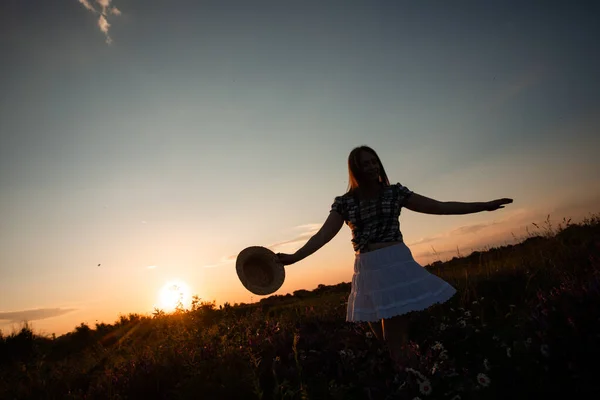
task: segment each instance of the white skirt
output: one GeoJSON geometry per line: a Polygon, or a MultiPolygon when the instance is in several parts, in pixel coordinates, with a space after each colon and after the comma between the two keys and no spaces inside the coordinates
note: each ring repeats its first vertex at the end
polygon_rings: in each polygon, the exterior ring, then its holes
{"type": "Polygon", "coordinates": [[[405,244],[401,243],[361,254],[357,254],[355,258],[351,292],[348,299],[346,321],[378,321],[382,319],[425,309],[436,303],[443,303],[449,299],[456,293],[456,289],[440,278],[429,272],[415,261],[410,250],[405,244]]]}

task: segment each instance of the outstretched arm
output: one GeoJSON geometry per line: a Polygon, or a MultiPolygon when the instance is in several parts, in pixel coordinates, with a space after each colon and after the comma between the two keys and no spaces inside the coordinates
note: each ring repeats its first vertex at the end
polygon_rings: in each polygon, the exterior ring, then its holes
{"type": "Polygon", "coordinates": [[[404,205],[404,207],[413,211],[427,214],[444,215],[459,215],[475,213],[486,211],[493,211],[504,207],[505,204],[510,204],[514,200],[506,198],[485,202],[443,202],[436,200],[414,193],[412,193],[404,205]]]}
{"type": "Polygon", "coordinates": [[[291,255],[278,253],[279,260],[285,265],[293,264],[307,257],[317,251],[332,239],[340,230],[343,225],[344,221],[343,217],[336,211],[331,211],[325,222],[318,232],[310,238],[304,246],[291,255]]]}

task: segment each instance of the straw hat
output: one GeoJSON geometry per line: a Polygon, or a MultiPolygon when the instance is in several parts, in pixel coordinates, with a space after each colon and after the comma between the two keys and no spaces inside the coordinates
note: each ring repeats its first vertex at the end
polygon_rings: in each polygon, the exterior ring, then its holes
{"type": "Polygon", "coordinates": [[[275,253],[265,247],[259,246],[253,246],[244,249],[238,255],[236,261],[236,271],[240,280],[245,287],[251,292],[258,295],[267,295],[273,293],[279,289],[283,283],[285,278],[285,270],[283,264],[280,263],[275,253]]]}

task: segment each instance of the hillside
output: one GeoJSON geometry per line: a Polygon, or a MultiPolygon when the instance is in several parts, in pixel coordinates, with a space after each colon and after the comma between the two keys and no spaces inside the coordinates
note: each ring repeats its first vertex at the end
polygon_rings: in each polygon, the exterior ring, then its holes
{"type": "Polygon", "coordinates": [[[376,341],[365,324],[345,323],[345,304],[351,284],[321,285],[313,291],[299,290],[291,294],[266,297],[257,303],[217,306],[197,299],[190,309],[168,314],[158,311],[151,315],[126,314],[112,324],[79,325],[72,332],[54,339],[35,334],[26,323],[18,333],[0,335],[0,398],[16,399],[261,399],[307,399],[462,398],[526,398],[561,393],[593,395],[600,394],[600,383],[596,379],[600,332],[600,217],[594,216],[581,223],[543,230],[518,244],[491,249],[426,267],[459,289],[458,294],[447,303],[411,316],[412,368],[407,377],[395,376],[388,362],[385,345],[376,341]]]}

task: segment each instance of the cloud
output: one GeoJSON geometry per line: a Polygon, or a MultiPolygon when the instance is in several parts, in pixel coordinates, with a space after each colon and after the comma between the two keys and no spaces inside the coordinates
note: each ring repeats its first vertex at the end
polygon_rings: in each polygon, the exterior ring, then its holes
{"type": "Polygon", "coordinates": [[[317,223],[312,223],[308,224],[305,224],[297,226],[295,229],[300,230],[305,230],[306,232],[310,232],[315,233],[320,229],[322,225],[317,223]]]}
{"type": "Polygon", "coordinates": [[[471,234],[478,232],[490,226],[492,226],[498,224],[498,222],[492,221],[494,222],[483,223],[471,225],[463,226],[455,229],[450,232],[450,236],[456,235],[471,234]]]}
{"type": "Polygon", "coordinates": [[[266,247],[270,248],[269,249],[273,250],[285,245],[297,243],[306,241],[312,237],[314,233],[312,233],[306,232],[308,233],[303,233],[293,238],[286,240],[274,243],[266,247]]]}
{"type": "Polygon", "coordinates": [[[287,245],[296,243],[300,242],[304,242],[311,238],[314,234],[318,232],[322,225],[314,223],[300,225],[295,227],[294,230],[298,230],[303,231],[294,237],[286,240],[270,244],[266,247],[274,251],[280,247],[287,245]]]}
{"type": "MultiPolygon", "coordinates": [[[[305,224],[297,226],[292,229],[297,230],[301,230],[302,232],[291,238],[283,241],[276,242],[266,246],[264,246],[272,251],[277,252],[279,248],[283,246],[300,242],[304,242],[311,238],[321,227],[321,224],[310,223],[312,224],[305,224]]],[[[237,253],[222,258],[220,262],[203,266],[205,268],[213,268],[228,264],[235,262],[239,253],[237,253]]]]}
{"type": "Polygon", "coordinates": [[[96,0],[96,2],[100,7],[100,9],[95,8],[91,1],[92,0],[78,0],[86,9],[94,13],[99,15],[98,19],[97,24],[101,31],[105,36],[107,45],[112,43],[112,39],[109,34],[109,29],[111,25],[107,19],[108,15],[115,16],[119,16],[123,13],[116,7],[110,6],[111,0],[96,0]]]}
{"type": "Polygon", "coordinates": [[[492,108],[498,107],[515,97],[525,90],[536,85],[541,82],[548,72],[546,66],[539,64],[530,67],[526,70],[522,72],[501,88],[492,101],[492,108]]]}
{"type": "Polygon", "coordinates": [[[155,269],[158,267],[155,265],[151,265],[146,267],[148,268],[146,269],[155,269]]]}
{"type": "Polygon", "coordinates": [[[8,323],[18,323],[24,321],[28,321],[39,320],[56,317],[77,310],[75,309],[47,308],[45,309],[38,309],[28,310],[9,312],[0,312],[0,321],[8,321],[8,323]]]}
{"type": "Polygon", "coordinates": [[[414,259],[422,259],[421,264],[426,265],[424,264],[430,263],[434,261],[443,260],[451,257],[449,256],[457,256],[458,253],[456,249],[447,250],[439,251],[433,249],[430,251],[425,251],[414,254],[414,259]]]}
{"type": "Polygon", "coordinates": [[[420,245],[433,242],[440,239],[461,235],[472,234],[478,232],[487,228],[491,226],[499,224],[501,222],[495,221],[487,222],[462,226],[441,234],[431,236],[423,238],[409,244],[409,246],[420,245]]]}
{"type": "Polygon", "coordinates": [[[222,257],[220,261],[216,263],[204,265],[203,268],[213,268],[225,265],[230,264],[236,260],[237,258],[237,254],[233,255],[227,256],[226,257],[222,257]]]}
{"type": "Polygon", "coordinates": [[[88,0],[79,0],[79,1],[84,7],[90,11],[95,12],[97,12],[94,8],[89,2],[88,0]]]}
{"type": "Polygon", "coordinates": [[[98,22],[98,25],[100,29],[106,36],[106,40],[108,44],[112,43],[112,40],[108,34],[108,30],[110,26],[110,25],[104,16],[105,15],[100,15],[98,22]]]}

